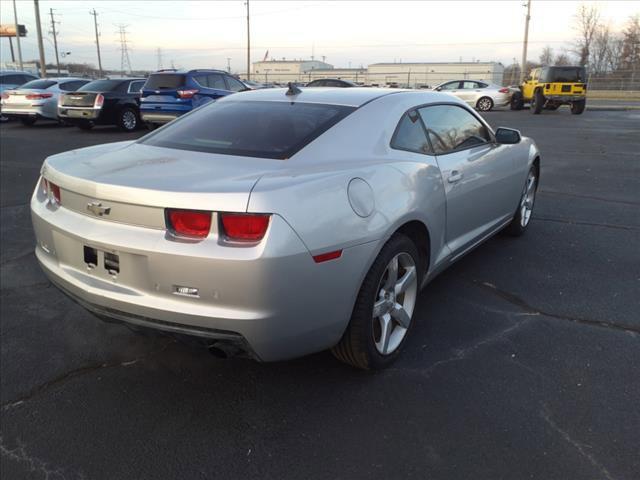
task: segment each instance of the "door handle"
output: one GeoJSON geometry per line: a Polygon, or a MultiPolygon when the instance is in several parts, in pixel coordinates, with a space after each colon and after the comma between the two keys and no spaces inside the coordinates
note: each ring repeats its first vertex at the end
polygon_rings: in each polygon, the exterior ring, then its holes
{"type": "Polygon", "coordinates": [[[449,174],[448,181],[449,183],[453,183],[457,182],[462,179],[463,175],[459,171],[455,170],[453,170],[450,175],[449,174]]]}

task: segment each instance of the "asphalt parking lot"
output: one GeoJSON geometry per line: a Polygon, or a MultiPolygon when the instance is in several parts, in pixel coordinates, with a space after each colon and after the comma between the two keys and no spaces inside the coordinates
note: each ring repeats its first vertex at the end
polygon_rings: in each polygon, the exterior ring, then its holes
{"type": "Polygon", "coordinates": [[[638,479],[640,474],[640,111],[589,111],[573,117],[566,107],[534,117],[527,111],[486,113],[491,125],[516,127],[537,141],[543,154],[540,189],[532,224],[524,238],[494,237],[435,280],[422,294],[415,314],[416,326],[401,359],[390,369],[379,373],[361,372],[342,365],[327,352],[284,363],[260,364],[249,360],[216,358],[207,352],[160,335],[140,336],[121,326],[100,322],[51,286],[35,263],[28,202],[44,157],[60,151],[140,136],[105,127],[88,132],[42,123],[28,129],[14,122],[0,126],[1,178],[0,464],[3,479],[264,478],[347,479],[638,479]]]}

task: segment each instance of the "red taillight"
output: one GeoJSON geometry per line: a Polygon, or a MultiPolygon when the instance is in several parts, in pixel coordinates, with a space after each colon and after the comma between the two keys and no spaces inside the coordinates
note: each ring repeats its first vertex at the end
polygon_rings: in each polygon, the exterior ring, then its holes
{"type": "Polygon", "coordinates": [[[262,239],[266,232],[269,222],[270,215],[266,214],[239,214],[223,213],[220,214],[222,226],[225,234],[228,239],[234,241],[243,241],[256,242],[262,239]]]}
{"type": "Polygon", "coordinates": [[[509,93],[509,89],[507,88],[503,88],[498,90],[499,93],[509,93]]]}
{"type": "Polygon", "coordinates": [[[4,92],[2,92],[1,97],[2,100],[7,99],[9,98],[9,94],[4,92]]]}
{"type": "Polygon", "coordinates": [[[56,203],[60,204],[61,200],[61,195],[59,186],[45,179],[43,181],[44,188],[44,192],[50,200],[54,200],[56,203]]]}
{"type": "Polygon", "coordinates": [[[27,100],[40,100],[48,98],[50,98],[54,95],[51,93],[39,93],[37,94],[27,94],[26,97],[27,100]]]}
{"type": "Polygon", "coordinates": [[[177,93],[179,98],[186,99],[190,99],[194,97],[199,91],[200,90],[194,89],[190,89],[186,90],[178,90],[177,93]]]}
{"type": "Polygon", "coordinates": [[[316,263],[320,263],[331,260],[336,259],[341,257],[342,251],[343,250],[335,250],[337,251],[328,252],[326,253],[313,256],[313,258],[316,263]]]}
{"type": "Polygon", "coordinates": [[[96,108],[100,108],[103,106],[104,102],[104,97],[102,94],[98,94],[95,99],[94,106],[96,108]]]}
{"type": "Polygon", "coordinates": [[[184,236],[202,238],[206,237],[209,233],[211,225],[211,212],[188,210],[166,209],[168,227],[173,233],[184,236]]]}

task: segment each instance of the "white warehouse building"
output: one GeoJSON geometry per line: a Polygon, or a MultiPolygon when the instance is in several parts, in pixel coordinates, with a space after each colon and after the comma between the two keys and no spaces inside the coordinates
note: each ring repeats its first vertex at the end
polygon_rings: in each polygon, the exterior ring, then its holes
{"type": "Polygon", "coordinates": [[[381,86],[391,86],[417,88],[425,86],[434,86],[450,80],[461,79],[483,80],[487,82],[501,85],[503,80],[504,66],[498,62],[426,62],[404,63],[379,63],[371,64],[366,68],[335,68],[330,64],[315,60],[283,60],[255,61],[252,66],[252,79],[259,82],[269,83],[308,82],[315,79],[328,78],[337,78],[347,80],[366,85],[381,86]]]}

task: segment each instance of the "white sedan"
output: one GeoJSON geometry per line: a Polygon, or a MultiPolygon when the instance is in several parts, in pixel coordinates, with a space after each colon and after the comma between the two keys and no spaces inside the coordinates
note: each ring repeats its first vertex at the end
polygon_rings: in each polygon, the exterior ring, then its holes
{"type": "Polygon", "coordinates": [[[470,80],[455,80],[446,82],[435,87],[434,90],[454,95],[473,107],[480,111],[489,111],[496,106],[504,106],[509,105],[512,93],[509,88],[491,84],[482,81],[470,80]]]}

